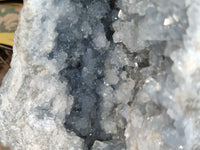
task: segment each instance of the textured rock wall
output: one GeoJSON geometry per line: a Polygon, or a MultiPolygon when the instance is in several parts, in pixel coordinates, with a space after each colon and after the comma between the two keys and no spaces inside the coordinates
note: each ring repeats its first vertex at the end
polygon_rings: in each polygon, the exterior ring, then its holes
{"type": "MultiPolygon", "coordinates": [[[[192,150],[200,149],[199,142],[199,132],[197,128],[199,125],[199,120],[198,116],[199,112],[199,70],[199,46],[199,21],[198,17],[199,9],[199,1],[161,1],[148,0],[146,1],[119,1],[120,13],[120,20],[114,24],[121,24],[122,22],[125,27],[121,30],[119,29],[121,25],[115,27],[121,32],[116,32],[113,39],[117,42],[123,42],[130,51],[137,51],[146,47],[149,52],[149,66],[139,71],[144,79],[144,83],[139,90],[133,102],[133,108],[126,117],[127,117],[128,122],[125,133],[127,146],[127,149],[132,150],[138,149],[145,150],[151,149],[158,150],[173,150],[177,149],[192,150]],[[132,31],[123,32],[125,28],[131,28],[137,28],[136,36],[129,38],[126,33],[130,33],[132,31]],[[139,46],[135,48],[130,39],[134,39],[139,46]],[[130,16],[136,14],[141,17],[135,25],[136,16],[130,16]],[[155,47],[151,47],[152,43],[155,47]]],[[[132,34],[127,34],[131,36],[132,34]]]]}
{"type": "Polygon", "coordinates": [[[57,4],[53,1],[28,0],[24,2],[24,6],[21,12],[20,22],[17,29],[15,39],[15,43],[13,52],[13,56],[11,64],[11,68],[3,81],[0,91],[1,95],[0,118],[0,138],[2,143],[16,150],[35,150],[44,149],[48,150],[61,149],[81,149],[81,144],[82,140],[73,134],[67,132],[63,125],[65,116],[70,110],[73,100],[71,97],[66,94],[66,83],[61,83],[59,79],[58,73],[63,67],[63,62],[62,58],[64,55],[57,59],[52,60],[48,60],[48,53],[52,50],[56,36],[55,28],[57,19],[62,12],[63,12],[61,4],[57,4]]]}
{"type": "Polygon", "coordinates": [[[16,33],[13,57],[11,64],[11,68],[3,81],[0,91],[0,139],[2,143],[18,150],[30,149],[45,150],[53,149],[79,150],[152,150],[200,150],[199,139],[199,61],[199,9],[200,3],[196,0],[191,1],[175,0],[101,0],[67,0],[63,1],[53,0],[26,0],[22,11],[19,25],[16,33]]]}

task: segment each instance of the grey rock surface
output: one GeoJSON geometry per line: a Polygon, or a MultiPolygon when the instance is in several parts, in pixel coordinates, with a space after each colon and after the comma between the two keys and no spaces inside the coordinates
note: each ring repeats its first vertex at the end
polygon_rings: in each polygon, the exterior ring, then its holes
{"type": "Polygon", "coordinates": [[[74,134],[66,131],[63,124],[64,124],[65,115],[69,113],[74,100],[66,92],[66,83],[60,83],[58,72],[63,68],[65,55],[60,55],[56,60],[48,60],[48,55],[54,45],[54,41],[57,35],[55,31],[56,23],[60,13],[62,13],[62,4],[55,5],[54,1],[48,1],[30,0],[24,2],[24,6],[21,12],[21,16],[15,38],[14,52],[11,64],[12,69],[10,69],[2,84],[0,91],[0,98],[1,102],[0,109],[0,140],[4,145],[8,145],[11,149],[18,150],[57,150],[66,149],[70,150],[75,149],[82,149],[82,140],[74,134]]]}
{"type": "Polygon", "coordinates": [[[65,0],[61,1],[55,0],[26,0],[21,13],[20,23],[16,33],[14,51],[11,67],[0,89],[0,139],[2,143],[8,145],[17,150],[31,149],[44,150],[50,149],[79,150],[180,150],[200,150],[199,111],[199,88],[200,82],[199,73],[200,43],[199,39],[200,35],[200,3],[196,0],[117,0],[65,0]]]}

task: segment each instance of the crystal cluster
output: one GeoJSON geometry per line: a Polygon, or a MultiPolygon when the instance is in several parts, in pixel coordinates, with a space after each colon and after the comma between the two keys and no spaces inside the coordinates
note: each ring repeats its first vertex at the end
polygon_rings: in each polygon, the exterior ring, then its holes
{"type": "Polygon", "coordinates": [[[1,102],[0,109],[0,138],[1,142],[10,146],[14,149],[36,149],[46,150],[51,149],[82,150],[196,150],[200,149],[199,111],[200,65],[198,58],[200,58],[200,18],[200,2],[196,0],[115,0],[66,0],[62,1],[56,0],[26,0],[21,13],[20,23],[16,34],[14,51],[11,68],[3,82],[0,91],[1,102]]]}

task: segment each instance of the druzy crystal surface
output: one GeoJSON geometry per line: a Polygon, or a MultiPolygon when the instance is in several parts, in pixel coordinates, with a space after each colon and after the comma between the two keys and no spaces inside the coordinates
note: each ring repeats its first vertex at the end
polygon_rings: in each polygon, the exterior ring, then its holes
{"type": "Polygon", "coordinates": [[[2,83],[0,90],[0,139],[3,144],[17,150],[118,150],[200,150],[200,131],[199,127],[200,101],[200,39],[200,1],[194,0],[91,0],[26,0],[22,9],[20,21],[16,34],[11,68],[2,83]]]}

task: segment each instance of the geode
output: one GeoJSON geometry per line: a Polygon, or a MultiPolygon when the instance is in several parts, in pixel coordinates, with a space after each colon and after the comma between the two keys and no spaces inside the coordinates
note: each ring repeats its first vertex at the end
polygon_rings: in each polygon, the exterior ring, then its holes
{"type": "Polygon", "coordinates": [[[200,56],[199,36],[200,28],[199,24],[200,4],[197,0],[190,1],[186,0],[99,0],[26,0],[20,16],[20,21],[16,34],[11,67],[3,81],[0,90],[0,141],[11,148],[18,150],[30,149],[43,150],[55,149],[78,150],[165,150],[200,150],[199,138],[199,114],[200,64],[198,60],[200,56]]]}

